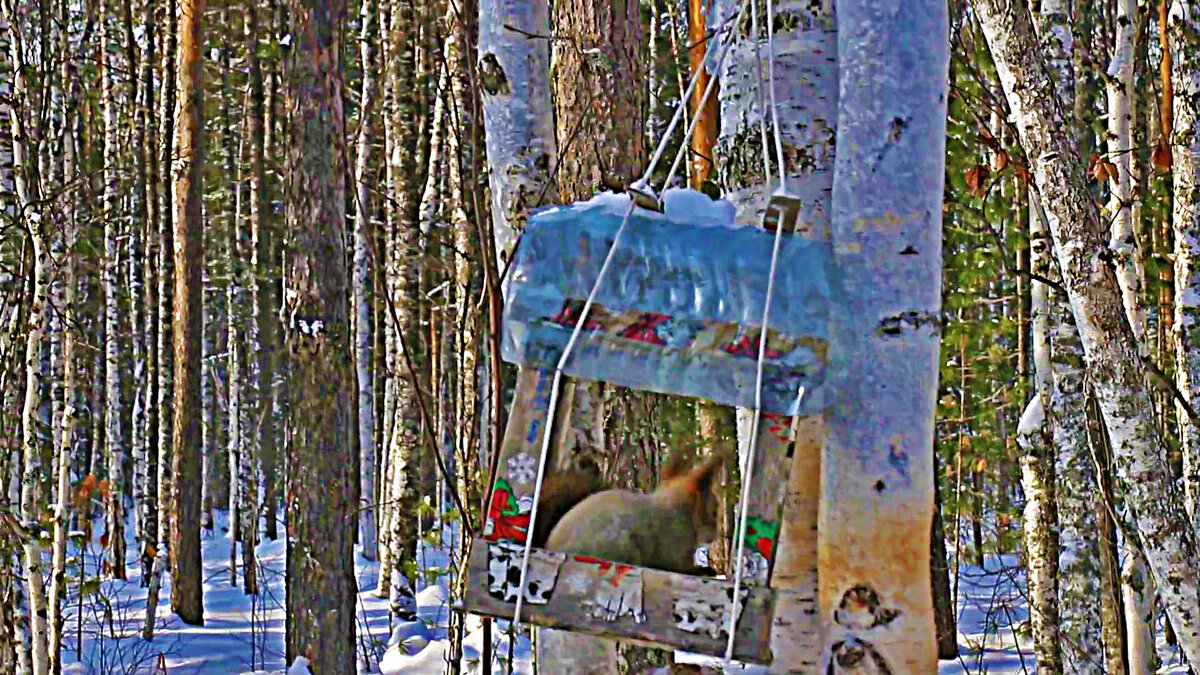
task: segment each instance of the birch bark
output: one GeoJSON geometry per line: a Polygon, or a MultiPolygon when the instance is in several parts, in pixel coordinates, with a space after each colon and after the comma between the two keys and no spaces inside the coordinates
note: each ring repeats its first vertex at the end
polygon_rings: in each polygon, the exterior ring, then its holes
{"type": "Polygon", "coordinates": [[[110,488],[106,497],[108,563],[114,578],[125,579],[124,490],[124,468],[125,446],[122,430],[119,340],[119,297],[118,278],[120,226],[121,218],[118,163],[122,160],[118,152],[119,113],[114,80],[116,70],[121,67],[115,60],[116,38],[113,33],[115,18],[111,16],[108,1],[101,3],[100,28],[105,151],[104,190],[104,257],[103,272],[105,333],[103,347],[105,363],[105,448],[110,488]]]}
{"type": "Polygon", "coordinates": [[[554,117],[549,76],[549,48],[546,41],[527,39],[525,35],[549,35],[549,6],[546,0],[537,0],[527,3],[510,3],[499,0],[479,0],[478,70],[486,131],[487,162],[492,195],[491,222],[499,269],[505,269],[515,240],[530,210],[542,204],[555,167],[556,147],[554,117]]]}
{"type": "MultiPolygon", "coordinates": [[[[1170,141],[1174,156],[1172,225],[1174,237],[1174,306],[1173,337],[1176,362],[1176,383],[1185,400],[1195,408],[1200,401],[1200,280],[1200,5],[1194,2],[1179,3],[1179,10],[1172,14],[1171,32],[1178,49],[1173,72],[1175,131],[1170,141]]],[[[1194,528],[1200,533],[1200,430],[1181,403],[1176,404],[1182,446],[1184,483],[1187,508],[1194,528]]]]}
{"type": "Polygon", "coordinates": [[[1036,43],[1024,3],[1011,4],[990,0],[982,0],[975,5],[1025,150],[1032,159],[1037,190],[1057,197],[1046,209],[1062,276],[1084,347],[1088,370],[1112,443],[1117,479],[1123,488],[1137,536],[1143,548],[1182,647],[1190,660],[1200,658],[1200,629],[1197,612],[1200,592],[1194,570],[1196,563],[1196,537],[1184,510],[1181,490],[1171,481],[1164,446],[1154,423],[1151,397],[1128,320],[1111,255],[1100,233],[1100,220],[1087,190],[1078,155],[1070,140],[1060,133],[1067,115],[1036,43]]]}
{"type": "MultiPolygon", "coordinates": [[[[41,210],[36,205],[38,195],[36,153],[29,147],[30,133],[27,106],[31,95],[26,76],[27,66],[23,43],[25,39],[18,28],[11,36],[9,45],[12,63],[16,65],[12,93],[23,103],[9,112],[12,131],[12,160],[18,213],[28,231],[32,262],[32,291],[25,326],[24,364],[25,386],[21,420],[21,450],[23,458],[20,486],[20,511],[23,527],[34,532],[23,540],[23,569],[28,621],[20,639],[29,641],[28,649],[22,644],[21,653],[29,652],[28,671],[34,675],[47,675],[50,662],[48,646],[47,601],[43,575],[44,563],[38,528],[44,496],[40,492],[44,468],[41,463],[42,443],[38,433],[38,412],[41,405],[41,349],[47,294],[50,280],[49,255],[41,210]]],[[[15,4],[5,3],[5,23],[20,26],[15,4]]]]}
{"type": "Polygon", "coordinates": [[[1025,546],[1027,559],[1030,619],[1038,673],[1063,673],[1063,667],[1059,642],[1058,605],[1055,590],[1058,573],[1056,523],[1053,447],[1047,441],[1044,431],[1046,422],[1041,396],[1035,396],[1027,406],[1018,426],[1018,442],[1025,454],[1020,459],[1022,483],[1026,498],[1023,520],[1025,546]]]}
{"type": "Polygon", "coordinates": [[[359,438],[361,495],[359,519],[360,543],[364,558],[375,561],[377,548],[375,489],[374,398],[371,365],[371,350],[370,301],[367,293],[370,276],[369,236],[371,211],[369,174],[372,142],[371,132],[377,86],[374,69],[374,19],[378,13],[377,0],[362,3],[360,11],[360,52],[362,73],[355,173],[355,209],[353,267],[353,296],[355,311],[355,360],[357,380],[358,406],[357,422],[359,438]]]}
{"type": "Polygon", "coordinates": [[[821,483],[819,608],[828,631],[824,642],[832,660],[865,642],[895,672],[932,672],[937,667],[929,556],[934,497],[932,448],[940,326],[941,230],[946,102],[949,54],[947,6],[937,2],[907,2],[896,5],[847,1],[837,3],[839,78],[836,160],[831,204],[833,241],[846,301],[836,343],[850,368],[829,413],[821,483]],[[855,589],[865,585],[878,593],[877,620],[886,607],[906,621],[866,621],[843,610],[855,589]]]}
{"type": "MultiPolygon", "coordinates": [[[[1022,524],[1024,537],[1030,601],[1030,615],[1038,670],[1053,673],[1064,672],[1059,640],[1060,610],[1056,590],[1059,578],[1059,530],[1055,483],[1057,447],[1051,443],[1054,420],[1046,415],[1055,392],[1051,359],[1050,327],[1053,315],[1049,289],[1045,283],[1035,280],[1031,290],[1031,348],[1035,369],[1035,397],[1028,405],[1018,425],[1018,442],[1025,454],[1019,460],[1026,502],[1022,524]]],[[[1049,252],[1050,240],[1040,213],[1040,201],[1035,193],[1030,193],[1030,264],[1035,273],[1046,279],[1052,267],[1049,252]]]]}
{"type": "MultiPolygon", "coordinates": [[[[775,3],[775,17],[796,17],[794,22],[777,21],[774,37],[774,83],[779,127],[785,159],[788,191],[802,200],[798,224],[818,232],[830,232],[838,107],[838,53],[837,14],[832,3],[787,2],[775,3]]],[[[779,169],[775,163],[769,89],[759,87],[760,74],[764,85],[770,85],[766,33],[766,16],[743,19],[759,31],[758,37],[739,30],[720,74],[720,125],[715,156],[719,181],[727,191],[723,197],[736,203],[738,221],[758,225],[770,196],[778,186],[779,169]]],[[[806,472],[808,499],[788,499],[807,508],[783,514],[793,524],[784,523],[776,556],[777,561],[804,560],[803,564],[790,562],[771,581],[777,587],[812,593],[817,575],[806,532],[817,518],[816,504],[820,471],[811,465],[806,472]]],[[[781,618],[772,628],[771,643],[776,655],[772,673],[814,667],[820,658],[819,650],[803,633],[812,623],[803,613],[811,609],[812,595],[798,592],[776,610],[781,618]]],[[[753,415],[748,409],[738,409],[736,429],[740,453],[747,450],[753,415]]],[[[718,4],[708,22],[712,28],[736,9],[739,3],[726,0],[718,4]]],[[[813,429],[814,439],[798,439],[798,444],[821,445],[822,425],[805,425],[801,428],[813,429]]],[[[719,42],[709,42],[713,54],[719,42]]]]}
{"type": "MultiPolygon", "coordinates": [[[[63,603],[66,595],[66,573],[68,530],[70,523],[71,470],[74,457],[74,432],[79,413],[77,385],[76,325],[77,317],[77,266],[75,250],[79,234],[75,196],[68,196],[61,200],[66,227],[65,240],[62,322],[66,329],[62,336],[63,386],[63,408],[55,470],[57,500],[54,512],[54,531],[48,616],[50,672],[56,675],[61,672],[64,623],[63,603]]],[[[65,183],[75,180],[77,173],[75,138],[71,127],[74,120],[68,120],[65,110],[62,138],[62,173],[65,183]]],[[[77,71],[63,62],[62,85],[67,88],[71,109],[78,105],[79,85],[77,71]]],[[[59,32],[59,47],[64,55],[70,53],[70,41],[66,29],[59,32]]]]}

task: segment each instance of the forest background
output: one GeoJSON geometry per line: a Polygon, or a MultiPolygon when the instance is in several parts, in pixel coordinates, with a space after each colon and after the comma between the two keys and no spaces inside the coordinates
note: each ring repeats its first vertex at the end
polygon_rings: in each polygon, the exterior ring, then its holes
{"type": "MultiPolygon", "coordinates": [[[[202,565],[196,532],[229,523],[229,581],[257,594],[256,542],[285,534],[328,544],[288,571],[288,662],[319,634],[335,641],[354,631],[353,622],[307,620],[299,609],[354,601],[353,551],[378,562],[377,588],[397,619],[412,617],[418,543],[435,517],[478,532],[489,467],[516,369],[497,364],[501,282],[516,230],[531,209],[620,189],[639,176],[703,55],[705,5],[673,0],[559,0],[549,9],[548,34],[523,34],[549,54],[546,81],[510,82],[481,49],[481,31],[520,29],[487,23],[493,4],[390,0],[321,4],[212,0],[1,0],[0,5],[0,416],[1,668],[60,669],[69,602],[141,567],[155,605],[163,574],[172,574],[170,606],[183,622],[203,621],[202,565]],[[547,89],[552,123],[528,148],[505,148],[520,176],[489,180],[486,98],[527,86],[547,89]],[[72,551],[96,537],[107,553],[90,572],[72,551]]],[[[953,620],[961,568],[1013,563],[1027,570],[1029,630],[1041,672],[1150,673],[1156,665],[1155,630],[1177,640],[1160,611],[1148,548],[1134,535],[1142,516],[1093,388],[1067,293],[1073,282],[1048,252],[1064,193],[1041,192],[1021,128],[1035,112],[1013,103],[1011,38],[1034,46],[1062,103],[1060,134],[1072,144],[1073,187],[1101,217],[1096,231],[1115,270],[1148,395],[1139,413],[1153,426],[1166,471],[1142,474],[1141,489],[1181,501],[1168,527],[1195,532],[1200,439],[1193,402],[1200,393],[1200,335],[1192,332],[1200,302],[1195,253],[1200,237],[1200,9],[1191,3],[1083,0],[1003,7],[952,0],[947,7],[950,58],[942,226],[942,305],[934,470],[938,497],[931,554],[940,648],[947,658],[957,650],[953,620]]],[[[608,484],[648,491],[669,457],[735,448],[739,432],[734,410],[680,398],[581,383],[574,396],[569,444],[573,461],[597,470],[608,484]]],[[[755,101],[722,86],[688,143],[687,183],[714,196],[764,183],[744,122],[755,101]]],[[[775,6],[776,45],[837,23],[833,7],[786,1],[775,6]]],[[[731,471],[714,567],[726,566],[737,477],[731,471]]],[[[788,172],[806,172],[826,161],[811,148],[788,142],[788,172]]],[[[155,630],[151,603],[142,635],[155,630]]],[[[677,129],[667,151],[686,142],[677,129]]]]}

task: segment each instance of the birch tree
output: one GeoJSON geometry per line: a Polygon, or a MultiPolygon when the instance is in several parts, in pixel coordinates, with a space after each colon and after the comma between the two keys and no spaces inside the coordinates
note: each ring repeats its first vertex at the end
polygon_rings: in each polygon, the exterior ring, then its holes
{"type": "Polygon", "coordinates": [[[821,462],[820,503],[829,505],[818,517],[819,603],[828,660],[865,641],[894,672],[933,672],[936,652],[929,558],[933,502],[933,415],[936,403],[941,267],[941,200],[943,187],[948,56],[948,18],[945,4],[913,1],[891,6],[868,2],[837,3],[839,98],[837,104],[837,145],[831,202],[833,243],[846,301],[835,340],[850,367],[827,415],[828,430],[821,462]],[[859,584],[876,591],[880,605],[908,618],[903,622],[872,621],[872,629],[836,609],[859,584]]]}
{"type": "MultiPolygon", "coordinates": [[[[1171,33],[1177,52],[1172,75],[1174,94],[1174,134],[1169,140],[1174,155],[1173,180],[1172,224],[1174,244],[1174,304],[1173,343],[1176,361],[1176,383],[1184,400],[1194,408],[1200,403],[1200,334],[1197,324],[1200,313],[1200,6],[1188,1],[1172,16],[1171,33]]],[[[1200,533],[1200,513],[1197,508],[1200,497],[1200,429],[1181,402],[1176,405],[1183,459],[1184,487],[1187,507],[1193,527],[1200,533]]]]}
{"type": "Polygon", "coordinates": [[[975,5],[1024,148],[1031,161],[1037,190],[1057,197],[1046,206],[1055,252],[1084,349],[1088,371],[1113,446],[1115,471],[1134,524],[1131,532],[1143,549],[1184,652],[1191,661],[1200,656],[1200,635],[1197,624],[1198,582],[1190,571],[1196,564],[1196,537],[1183,508],[1182,493],[1171,479],[1164,446],[1154,423],[1152,402],[1134,334],[1127,319],[1121,292],[1100,227],[1099,215],[1088,194],[1080,160],[1070,140],[1061,134],[1066,114],[1036,41],[1024,3],[1011,4],[982,0],[975,5]]]}
{"type": "MultiPolygon", "coordinates": [[[[838,54],[836,12],[831,2],[820,5],[798,2],[785,2],[775,5],[775,16],[795,16],[796,22],[774,26],[773,79],[769,72],[766,27],[767,17],[761,14],[744,18],[741,25],[750,24],[750,32],[735,29],[735,41],[720,73],[720,124],[715,156],[717,171],[727,199],[737,205],[737,221],[757,226],[781,172],[776,160],[770,103],[772,80],[775,91],[780,139],[786,158],[807,157],[809,162],[790,161],[781,171],[786,173],[788,191],[802,199],[798,225],[829,232],[837,118],[837,88],[838,54]]],[[[772,626],[771,644],[776,656],[774,671],[815,667],[819,647],[803,636],[801,613],[813,598],[797,594],[777,608],[782,620],[772,626]]],[[[815,553],[798,541],[788,521],[800,514],[785,512],[777,559],[788,562],[774,575],[773,586],[797,590],[815,588],[816,570],[791,560],[815,560],[815,553]]],[[[751,410],[737,410],[738,451],[747,451],[753,416],[751,410]]],[[[739,3],[727,0],[717,4],[709,22],[711,28],[732,13],[739,3]]],[[[800,471],[809,478],[803,483],[815,494],[819,468],[812,466],[800,471]]],[[[710,39],[707,44],[711,56],[721,43],[710,39]]],[[[803,426],[819,439],[822,427],[803,426]]],[[[694,158],[697,170],[704,164],[700,158],[694,158]]],[[[693,108],[701,104],[693,95],[693,108]]],[[[711,59],[706,68],[717,67],[711,59]]],[[[797,439],[800,444],[812,439],[797,439]]]]}
{"type": "Polygon", "coordinates": [[[478,70],[486,131],[487,159],[492,198],[491,221],[498,266],[503,269],[508,261],[517,234],[522,231],[529,211],[540,204],[539,197],[553,176],[557,150],[549,74],[549,49],[545,42],[527,39],[525,35],[549,35],[549,5],[543,0],[513,4],[489,0],[479,0],[478,70]]]}
{"type": "MultiPolygon", "coordinates": [[[[60,437],[55,465],[56,501],[54,512],[54,532],[49,603],[49,641],[50,673],[61,673],[64,624],[63,604],[66,594],[67,541],[69,536],[72,463],[74,459],[74,434],[79,413],[76,345],[79,338],[76,332],[77,312],[77,247],[79,240],[79,221],[76,216],[76,196],[65,196],[61,201],[65,224],[64,289],[61,308],[63,325],[69,328],[64,333],[62,350],[63,372],[63,410],[60,423],[60,437]]],[[[73,128],[75,120],[69,119],[64,111],[61,139],[62,157],[61,169],[64,182],[75,181],[78,169],[73,128]]],[[[62,86],[67,87],[68,109],[76,108],[80,91],[78,72],[64,61],[62,68],[62,86]]],[[[60,53],[72,54],[68,31],[63,29],[58,32],[60,53]]]]}
{"type": "MultiPolygon", "coordinates": [[[[1057,579],[1050,590],[1057,588],[1057,625],[1052,648],[1061,652],[1061,668],[1068,673],[1103,672],[1100,605],[1094,601],[1102,588],[1095,505],[1101,501],[1096,490],[1095,470],[1086,434],[1085,387],[1079,365],[1084,357],[1066,296],[1037,279],[1033,280],[1034,354],[1038,395],[1046,415],[1052,447],[1057,546],[1055,551],[1057,579]]],[[[1047,51],[1047,62],[1056,74],[1056,90],[1063,101],[1075,101],[1075,77],[1072,67],[1074,42],[1066,6],[1059,1],[1043,2],[1038,23],[1042,43],[1047,51]]],[[[1031,234],[1032,269],[1040,279],[1059,279],[1043,208],[1036,190],[1029,193],[1029,218],[1031,234]]],[[[1079,120],[1069,120],[1072,138],[1078,134],[1079,120]]]]}
{"type": "Polygon", "coordinates": [[[378,1],[362,2],[360,13],[360,52],[362,73],[355,171],[355,203],[353,277],[355,356],[358,397],[357,417],[360,460],[360,508],[359,515],[360,543],[364,557],[370,561],[376,558],[376,534],[374,412],[374,397],[371,367],[371,351],[370,301],[367,293],[370,276],[370,258],[368,253],[371,211],[369,174],[372,142],[371,132],[377,85],[375,77],[374,20],[378,12],[378,1]]]}
{"type": "Polygon", "coordinates": [[[102,96],[104,123],[104,239],[103,276],[104,300],[105,444],[110,489],[106,498],[108,563],[114,578],[125,579],[124,490],[124,465],[125,449],[122,428],[119,346],[119,294],[118,279],[120,224],[121,220],[119,162],[123,161],[118,151],[119,104],[114,82],[116,70],[121,67],[114,53],[118,45],[114,32],[116,17],[111,16],[110,0],[104,0],[100,5],[100,23],[102,96]]]}
{"type": "Polygon", "coordinates": [[[391,9],[389,35],[385,60],[391,96],[387,113],[391,138],[388,161],[389,185],[394,206],[387,222],[388,250],[387,268],[389,329],[393,400],[387,414],[392,420],[387,449],[389,490],[386,498],[389,508],[386,558],[381,559],[380,574],[386,577],[392,615],[407,620],[415,617],[415,591],[407,578],[407,568],[415,562],[417,534],[416,514],[418,501],[419,417],[415,390],[409,375],[411,352],[406,358],[404,347],[414,350],[419,329],[418,297],[420,230],[416,222],[417,198],[416,161],[418,101],[413,80],[416,67],[419,17],[411,0],[394,0],[391,9]]]}
{"type": "MultiPolygon", "coordinates": [[[[1059,609],[1055,589],[1058,575],[1057,552],[1058,546],[1052,448],[1044,433],[1046,421],[1041,395],[1036,395],[1027,406],[1018,426],[1018,442],[1024,452],[1021,458],[1022,485],[1026,500],[1023,516],[1023,526],[1026,558],[1030,621],[1038,673],[1063,673],[1063,667],[1058,636],[1059,624],[1059,609]]],[[[1039,332],[1035,326],[1035,352],[1039,332]]],[[[1048,342],[1043,326],[1041,339],[1048,342]]]]}
{"type": "Polygon", "coordinates": [[[17,6],[11,0],[4,5],[4,21],[15,28],[9,42],[12,63],[16,65],[13,93],[20,103],[11,110],[9,116],[12,132],[12,157],[17,216],[28,231],[32,263],[32,295],[25,319],[24,370],[24,399],[21,418],[21,451],[23,459],[20,486],[20,511],[24,528],[34,530],[23,537],[23,562],[22,573],[25,578],[28,617],[23,638],[30,641],[29,646],[21,645],[20,650],[30,654],[26,672],[36,675],[46,675],[49,671],[50,660],[48,648],[47,599],[43,576],[43,553],[37,528],[45,495],[41,495],[42,473],[42,441],[39,437],[37,416],[41,403],[41,347],[47,295],[51,275],[50,258],[43,214],[37,203],[38,181],[35,148],[31,148],[30,107],[35,98],[32,94],[26,76],[28,65],[23,44],[27,38],[22,34],[17,6]]]}

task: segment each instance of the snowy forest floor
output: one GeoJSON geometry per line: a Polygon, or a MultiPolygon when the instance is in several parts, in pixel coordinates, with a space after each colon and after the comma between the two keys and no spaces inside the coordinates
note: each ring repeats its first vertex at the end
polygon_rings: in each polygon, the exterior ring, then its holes
{"type": "MultiPolygon", "coordinates": [[[[229,583],[229,542],[224,511],[217,511],[214,531],[203,531],[205,626],[187,626],[170,612],[170,579],[165,574],[155,637],[150,643],[141,638],[147,591],[139,585],[140,566],[131,555],[127,581],[109,580],[91,584],[81,604],[78,585],[72,586],[68,601],[64,656],[67,674],[116,673],[224,674],[247,673],[278,675],[284,674],[285,540],[263,541],[257,548],[261,592],[257,599],[243,593],[239,550],[237,587],[229,583]]],[[[1024,626],[1027,619],[1024,572],[1014,554],[989,558],[983,568],[964,564],[959,568],[958,603],[960,657],[940,663],[939,675],[1034,673],[1033,649],[1024,626]]],[[[448,606],[445,574],[433,585],[419,584],[418,621],[389,627],[387,600],[376,596],[377,564],[356,554],[356,572],[360,587],[357,620],[361,672],[422,675],[446,672],[448,606]],[[364,653],[369,655],[369,666],[362,666],[364,653]]],[[[469,619],[464,647],[464,672],[478,672],[482,636],[478,622],[469,619]]],[[[1175,649],[1165,646],[1159,632],[1160,673],[1187,673],[1175,649]]],[[[418,564],[433,575],[447,567],[447,556],[434,547],[424,546],[418,564]]],[[[516,673],[532,673],[529,640],[521,638],[514,649],[516,673]]],[[[98,542],[93,542],[85,557],[89,578],[94,579],[103,555],[98,542]]],[[[704,672],[719,672],[716,660],[678,652],[677,661],[708,665],[704,672]]],[[[498,642],[493,651],[499,660],[507,657],[507,642],[500,624],[494,632],[498,642]]],[[[737,667],[734,672],[767,673],[766,667],[737,667]]],[[[498,660],[494,673],[505,671],[498,660]]],[[[138,550],[131,538],[129,551],[138,550]]]]}

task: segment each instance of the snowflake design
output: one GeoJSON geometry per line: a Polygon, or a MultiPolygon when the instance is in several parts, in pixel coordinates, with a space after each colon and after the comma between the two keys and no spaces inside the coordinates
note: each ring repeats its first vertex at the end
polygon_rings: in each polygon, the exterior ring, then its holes
{"type": "Polygon", "coordinates": [[[522,452],[509,458],[506,463],[507,473],[508,478],[515,484],[526,484],[531,482],[536,478],[537,464],[534,458],[527,452],[522,452]]]}

